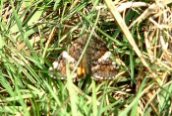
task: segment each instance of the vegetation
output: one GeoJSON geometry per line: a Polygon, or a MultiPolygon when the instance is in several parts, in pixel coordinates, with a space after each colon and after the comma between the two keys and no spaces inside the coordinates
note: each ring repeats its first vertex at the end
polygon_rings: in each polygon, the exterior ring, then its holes
{"type": "Polygon", "coordinates": [[[100,0],[91,1],[83,0],[21,0],[1,0],[0,9],[1,13],[0,22],[0,102],[1,105],[0,110],[0,115],[39,115],[57,115],[61,116],[66,115],[92,115],[96,116],[107,115],[118,115],[122,116],[127,115],[147,115],[168,116],[172,115],[172,75],[172,15],[171,2],[167,0],[162,1],[144,0],[141,2],[120,0],[122,1],[100,0]],[[77,38],[79,34],[85,32],[96,33],[107,46],[109,50],[114,56],[113,60],[118,64],[118,71],[113,80],[109,80],[98,82],[92,79],[88,76],[89,79],[83,79],[77,82],[70,81],[70,72],[67,76],[67,80],[63,80],[57,77],[53,78],[49,70],[55,60],[59,58],[60,53],[64,50],[68,49],[73,39],[77,38]]]}

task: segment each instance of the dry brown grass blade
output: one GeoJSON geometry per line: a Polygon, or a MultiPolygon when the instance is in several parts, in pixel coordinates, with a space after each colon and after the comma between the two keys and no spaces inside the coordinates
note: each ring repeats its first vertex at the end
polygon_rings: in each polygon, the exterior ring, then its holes
{"type": "MultiPolygon", "coordinates": [[[[118,7],[117,5],[117,11],[120,12],[120,13],[125,11],[126,9],[131,8],[143,7],[148,6],[148,4],[144,2],[123,2],[125,3],[121,3],[118,7]]],[[[107,7],[106,5],[99,5],[101,6],[97,6],[96,9],[98,10],[103,8],[104,9],[108,8],[107,7]]],[[[117,2],[113,2],[113,5],[117,4],[115,3],[117,2]]]]}
{"type": "Polygon", "coordinates": [[[153,73],[149,67],[148,63],[147,63],[143,57],[142,53],[141,52],[135,42],[134,39],[131,34],[128,27],[127,26],[125,22],[122,18],[121,16],[115,7],[114,5],[113,7],[113,2],[110,0],[105,0],[105,4],[106,3],[108,8],[112,14],[114,18],[115,19],[122,30],[124,34],[133,48],[133,49],[139,57],[141,60],[141,61],[145,67],[147,67],[148,70],[153,73]]]}
{"type": "MultiPolygon", "coordinates": [[[[162,2],[166,5],[171,4],[172,2],[171,0],[164,0],[162,1],[160,2],[162,2]]],[[[160,1],[160,0],[159,0],[159,1],[160,1]]]]}
{"type": "Polygon", "coordinates": [[[48,42],[47,40],[43,54],[43,56],[44,58],[46,54],[46,50],[47,50],[50,43],[53,39],[56,29],[57,28],[53,28],[48,38],[48,42]]]}
{"type": "Polygon", "coordinates": [[[157,14],[155,15],[160,14],[158,12],[160,11],[158,10],[159,8],[167,5],[171,3],[172,3],[172,1],[168,0],[164,0],[166,1],[156,1],[156,3],[150,5],[137,19],[130,24],[129,28],[130,28],[137,23],[139,23],[146,19],[147,19],[147,17],[150,21],[151,19],[150,17],[149,19],[148,17],[154,14],[157,14]]]}

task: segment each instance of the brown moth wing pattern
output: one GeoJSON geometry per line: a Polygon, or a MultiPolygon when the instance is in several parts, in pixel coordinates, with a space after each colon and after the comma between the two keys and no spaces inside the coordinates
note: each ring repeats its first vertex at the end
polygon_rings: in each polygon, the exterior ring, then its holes
{"type": "Polygon", "coordinates": [[[114,65],[113,66],[113,62],[110,60],[106,60],[108,61],[101,62],[97,62],[93,63],[91,68],[92,72],[92,78],[96,80],[107,80],[111,79],[116,75],[117,71],[114,65]]]}
{"type": "MultiPolygon", "coordinates": [[[[70,55],[77,61],[78,61],[82,53],[84,48],[87,41],[87,34],[83,34],[85,35],[82,35],[82,39],[81,37],[76,39],[77,40],[72,41],[71,47],[70,47],[69,51],[69,55],[70,55]]],[[[76,70],[77,76],[78,78],[82,78],[87,76],[85,75],[91,74],[91,60],[88,54],[88,50],[89,46],[88,47],[86,50],[86,51],[82,57],[82,58],[78,67],[77,68],[77,72],[76,70]]]]}
{"type": "Polygon", "coordinates": [[[106,52],[109,52],[107,46],[106,48],[106,44],[102,41],[96,38],[93,38],[88,49],[88,53],[90,57],[91,55],[91,66],[92,78],[95,80],[105,80],[112,79],[116,74],[117,73],[115,65],[114,66],[112,61],[109,56],[106,59],[99,61],[100,58],[106,54],[106,52]]]}
{"type": "MultiPolygon", "coordinates": [[[[70,57],[66,57],[65,54],[67,53],[63,52],[60,54],[60,56],[57,61],[53,62],[53,69],[57,69],[57,71],[59,71],[62,77],[62,79],[65,79],[66,78],[67,70],[66,65],[68,60],[69,65],[69,69],[72,71],[74,69],[75,63],[76,61],[72,58],[71,60],[70,57]]],[[[76,74],[74,74],[75,76],[76,79],[76,74]]],[[[50,70],[52,70],[51,68],[50,70]]]]}
{"type": "MultiPolygon", "coordinates": [[[[87,49],[83,56],[75,73],[76,77],[73,78],[81,78],[86,77],[86,75],[90,74],[94,80],[101,80],[112,79],[116,74],[116,68],[113,64],[112,60],[109,57],[109,56],[102,60],[100,60],[108,51],[108,49],[103,41],[100,40],[95,37],[92,37],[92,39],[90,41],[87,49]]],[[[88,39],[88,34],[85,34],[80,37],[74,40],[71,45],[69,49],[68,56],[67,54],[65,55],[62,54],[58,61],[58,66],[57,70],[59,70],[62,75],[62,76],[66,76],[66,61],[70,59],[69,66],[70,70],[73,70],[82,53],[86,43],[88,39]],[[71,58],[73,60],[70,60],[71,58]]]]}

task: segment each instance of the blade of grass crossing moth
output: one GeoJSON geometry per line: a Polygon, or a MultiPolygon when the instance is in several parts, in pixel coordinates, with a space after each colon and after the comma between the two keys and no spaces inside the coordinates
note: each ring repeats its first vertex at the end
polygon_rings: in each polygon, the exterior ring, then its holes
{"type": "Polygon", "coordinates": [[[86,43],[80,57],[79,58],[77,63],[75,67],[74,68],[73,72],[71,73],[74,73],[79,65],[84,55],[89,44],[95,29],[98,22],[99,17],[100,15],[100,11],[99,11],[96,18],[95,24],[94,24],[90,34],[86,43]]]}

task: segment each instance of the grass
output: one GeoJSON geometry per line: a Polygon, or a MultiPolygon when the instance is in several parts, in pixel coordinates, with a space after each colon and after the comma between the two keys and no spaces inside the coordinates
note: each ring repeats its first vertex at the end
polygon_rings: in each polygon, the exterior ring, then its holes
{"type": "MultiPolygon", "coordinates": [[[[101,0],[91,1],[54,1],[50,0],[42,1],[38,0],[32,1],[24,1],[2,0],[0,6],[1,19],[0,26],[0,105],[0,115],[24,115],[28,116],[33,115],[57,115],[61,116],[66,115],[92,115],[96,116],[107,115],[117,115],[121,116],[128,115],[147,115],[168,116],[172,115],[172,81],[171,77],[172,71],[172,65],[171,40],[172,36],[171,31],[172,23],[171,19],[172,15],[171,6],[171,2],[167,1],[163,3],[146,0],[141,2],[134,1],[130,7],[130,2],[118,1],[113,2],[106,0],[103,3],[101,0]],[[85,31],[90,33],[89,39],[91,39],[92,34],[96,33],[105,43],[114,56],[113,59],[118,65],[119,69],[115,79],[101,82],[97,82],[93,80],[88,76],[88,80],[82,80],[76,83],[72,82],[72,72],[68,71],[66,80],[62,80],[57,78],[52,78],[49,68],[52,66],[52,62],[57,59],[62,51],[68,49],[72,40],[85,31]]],[[[87,49],[87,44],[84,49],[87,49]]]]}

